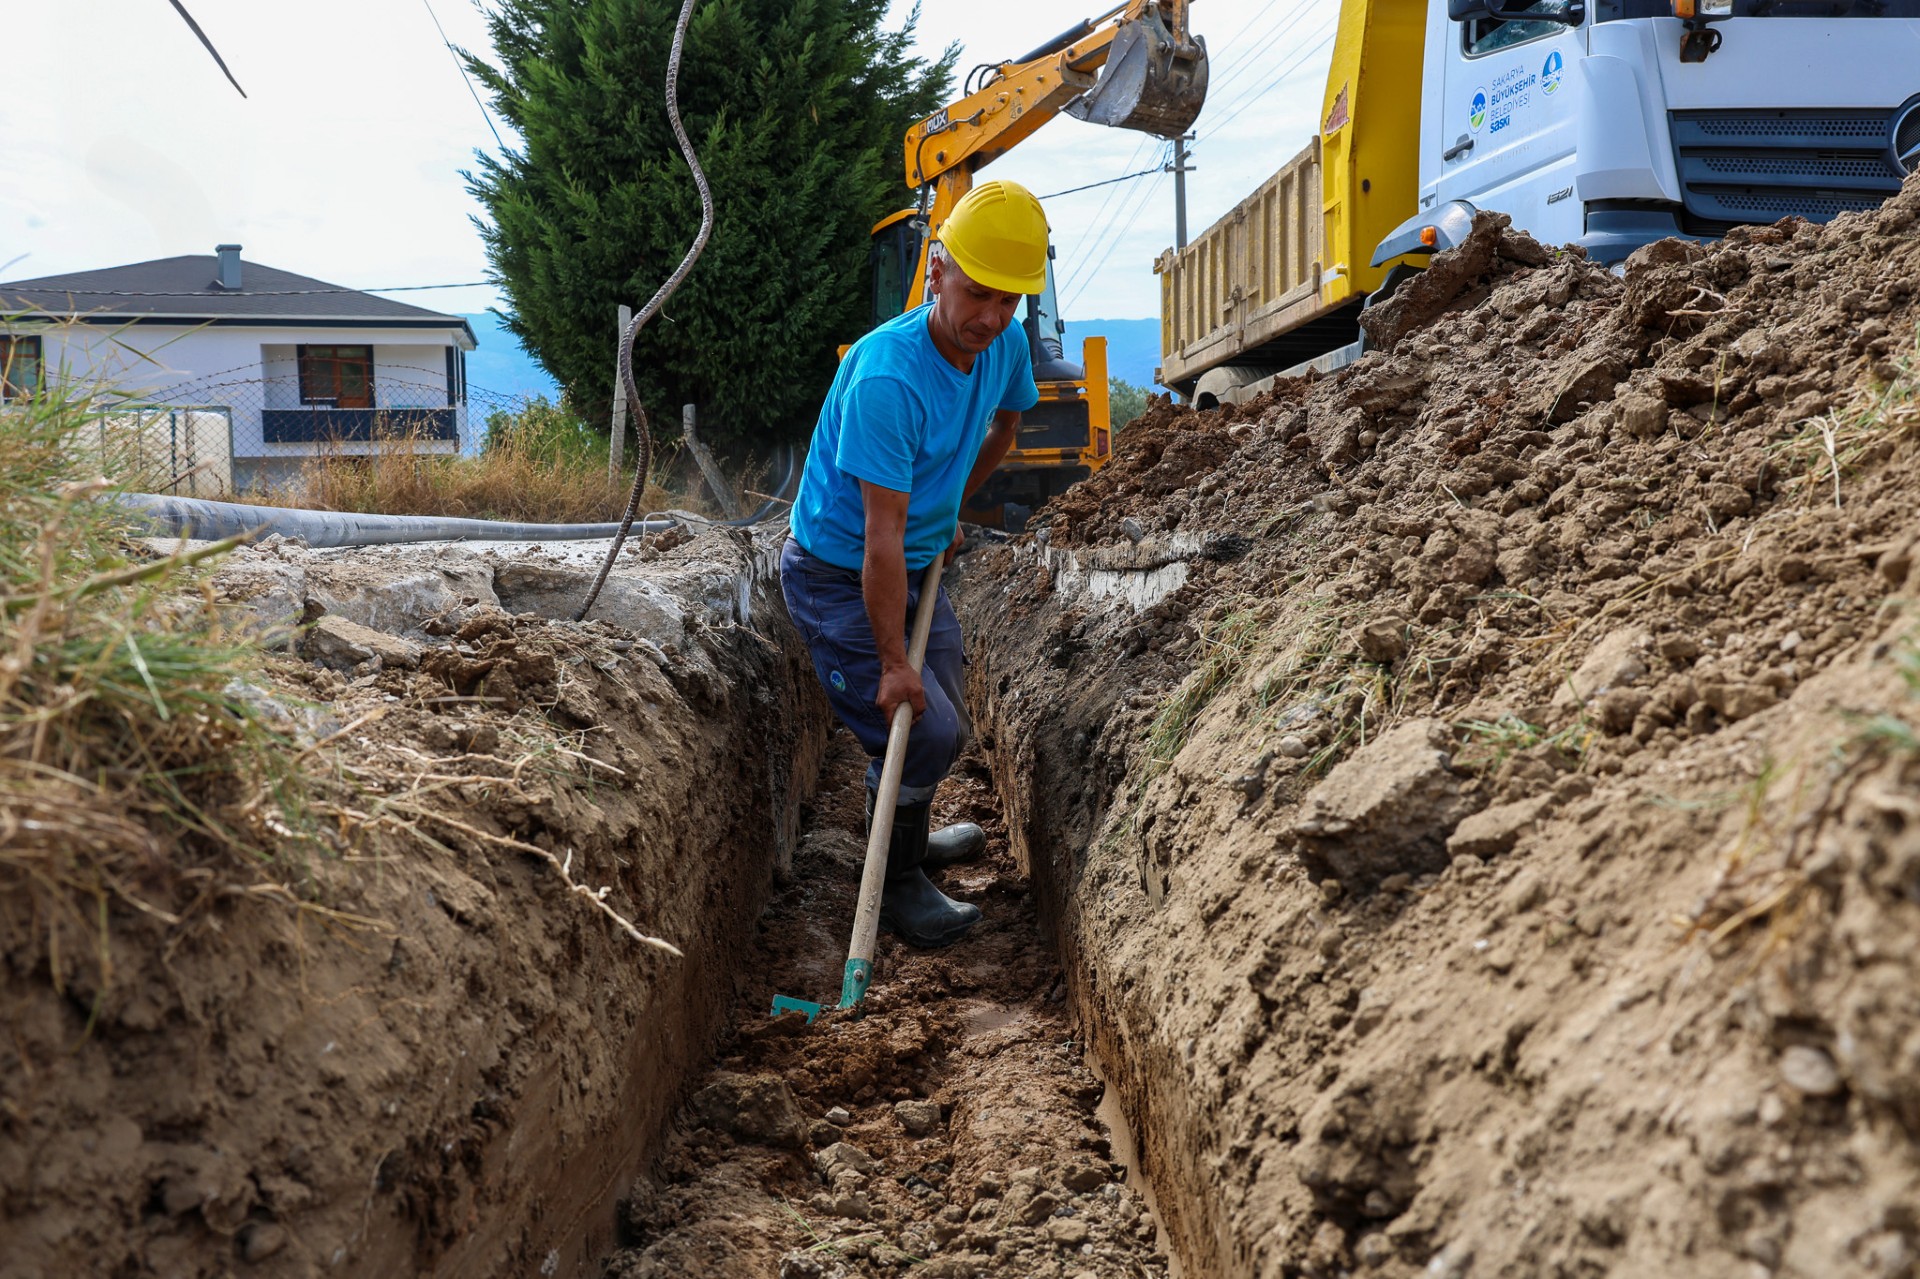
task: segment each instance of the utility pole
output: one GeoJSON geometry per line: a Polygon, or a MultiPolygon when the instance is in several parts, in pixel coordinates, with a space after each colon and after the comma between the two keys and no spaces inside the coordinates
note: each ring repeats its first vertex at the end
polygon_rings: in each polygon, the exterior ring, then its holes
{"type": "Polygon", "coordinates": [[[1176,137],[1173,142],[1173,162],[1171,168],[1175,178],[1176,250],[1185,248],[1187,242],[1187,215],[1185,174],[1193,168],[1187,164],[1188,154],[1185,144],[1194,138],[1195,134],[1184,134],[1176,137]]]}

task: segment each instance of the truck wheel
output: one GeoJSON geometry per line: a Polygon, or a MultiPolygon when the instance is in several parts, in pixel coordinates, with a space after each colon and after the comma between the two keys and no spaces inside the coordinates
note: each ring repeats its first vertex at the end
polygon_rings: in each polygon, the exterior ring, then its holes
{"type": "Polygon", "coordinates": [[[1240,404],[1269,388],[1271,379],[1279,370],[1271,367],[1253,366],[1226,366],[1207,371],[1197,380],[1192,401],[1194,408],[1205,410],[1216,408],[1223,404],[1240,404]]]}

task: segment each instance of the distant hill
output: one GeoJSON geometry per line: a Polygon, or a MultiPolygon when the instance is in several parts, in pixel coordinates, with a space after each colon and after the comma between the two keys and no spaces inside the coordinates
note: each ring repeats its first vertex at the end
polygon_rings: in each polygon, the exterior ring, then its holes
{"type": "Polygon", "coordinates": [[[1153,380],[1153,375],[1160,362],[1160,322],[1158,318],[1142,319],[1097,319],[1085,321],[1068,321],[1066,347],[1070,358],[1075,358],[1085,336],[1102,335],[1108,339],[1109,374],[1132,384],[1153,390],[1159,390],[1153,380]]]}
{"type": "Polygon", "coordinates": [[[539,394],[556,401],[560,390],[552,377],[520,346],[516,337],[505,328],[498,317],[490,313],[470,314],[463,315],[474,331],[479,348],[467,356],[468,384],[476,399],[509,398],[530,398],[539,394]]]}

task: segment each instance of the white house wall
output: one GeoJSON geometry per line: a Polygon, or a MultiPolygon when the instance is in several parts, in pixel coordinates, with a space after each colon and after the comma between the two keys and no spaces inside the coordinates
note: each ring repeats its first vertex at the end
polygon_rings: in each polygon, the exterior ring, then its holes
{"type": "MultiPolygon", "coordinates": [[[[231,477],[236,488],[260,481],[283,482],[297,472],[298,460],[320,451],[314,443],[266,443],[263,438],[261,410],[300,408],[296,351],[299,345],[372,345],[378,408],[446,408],[448,401],[446,348],[455,340],[453,332],[422,331],[417,339],[373,340],[380,335],[363,328],[322,328],[74,324],[42,330],[46,376],[97,391],[111,390],[141,402],[176,408],[215,409],[231,420],[231,477]]],[[[450,452],[471,442],[466,404],[454,408],[460,444],[426,445],[429,450],[450,452]]],[[[380,449],[376,442],[344,442],[331,446],[331,451],[364,455],[380,449]]],[[[214,417],[197,413],[191,420],[202,430],[214,417]]]]}

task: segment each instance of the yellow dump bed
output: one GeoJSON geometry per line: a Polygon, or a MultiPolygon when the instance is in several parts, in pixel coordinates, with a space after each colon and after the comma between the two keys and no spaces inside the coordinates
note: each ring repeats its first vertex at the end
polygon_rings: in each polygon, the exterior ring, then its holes
{"type": "Polygon", "coordinates": [[[1173,387],[1336,308],[1348,298],[1345,290],[1323,286],[1324,238],[1320,139],[1316,136],[1307,147],[1183,250],[1166,250],[1154,264],[1162,287],[1161,382],[1173,387]]]}
{"type": "Polygon", "coordinates": [[[1357,315],[1366,295],[1379,286],[1393,263],[1369,266],[1373,251],[1386,235],[1415,212],[1425,7],[1419,0],[1343,0],[1318,132],[1305,148],[1184,249],[1165,251],[1154,264],[1162,285],[1161,384],[1188,392],[1202,373],[1225,364],[1278,370],[1332,350],[1357,336],[1357,315]]]}

